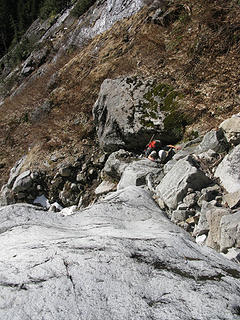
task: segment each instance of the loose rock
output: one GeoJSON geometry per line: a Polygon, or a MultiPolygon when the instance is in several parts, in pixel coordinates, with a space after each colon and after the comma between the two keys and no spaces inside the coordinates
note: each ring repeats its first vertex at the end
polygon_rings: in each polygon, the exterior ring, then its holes
{"type": "Polygon", "coordinates": [[[222,161],[218,166],[215,173],[215,177],[220,178],[221,183],[226,190],[230,193],[236,192],[240,190],[240,165],[239,167],[240,159],[240,145],[238,145],[227,155],[226,155],[222,161]]]}
{"type": "Polygon", "coordinates": [[[233,117],[227,119],[220,124],[220,127],[223,131],[227,141],[231,144],[236,145],[240,144],[240,117],[233,117]]]}
{"type": "Polygon", "coordinates": [[[168,208],[173,209],[177,209],[178,202],[182,201],[187,194],[188,189],[191,188],[194,190],[201,190],[201,188],[208,186],[212,181],[198,168],[196,163],[192,157],[189,156],[184,159],[179,160],[174,166],[164,177],[161,182],[157,187],[157,196],[164,201],[168,208]]]}

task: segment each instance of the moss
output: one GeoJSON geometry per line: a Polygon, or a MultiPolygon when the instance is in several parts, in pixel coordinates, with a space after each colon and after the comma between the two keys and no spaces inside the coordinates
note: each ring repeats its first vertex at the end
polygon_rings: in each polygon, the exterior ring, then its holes
{"type": "Polygon", "coordinates": [[[162,111],[165,115],[164,124],[164,130],[163,134],[167,136],[171,136],[173,141],[174,140],[176,141],[181,139],[184,133],[185,126],[188,124],[186,117],[182,111],[179,101],[184,97],[182,93],[176,90],[171,86],[167,84],[161,83],[156,85],[147,92],[144,96],[147,102],[143,104],[144,111],[144,115],[141,120],[141,124],[149,128],[155,128],[154,121],[153,120],[158,118],[158,114],[162,111]]]}

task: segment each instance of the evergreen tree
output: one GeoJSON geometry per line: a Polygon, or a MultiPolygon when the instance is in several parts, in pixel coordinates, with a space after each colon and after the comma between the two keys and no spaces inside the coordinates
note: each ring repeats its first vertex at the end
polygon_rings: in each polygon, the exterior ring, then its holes
{"type": "Polygon", "coordinates": [[[0,0],[0,55],[2,55],[7,49],[8,43],[7,39],[6,24],[6,18],[7,10],[6,1],[2,0],[0,0]]]}
{"type": "Polygon", "coordinates": [[[24,33],[34,20],[40,16],[41,18],[46,19],[50,17],[51,15],[55,15],[60,12],[64,9],[71,4],[71,0],[6,0],[0,0],[0,57],[5,54],[12,43],[17,43],[21,38],[24,33]]]}

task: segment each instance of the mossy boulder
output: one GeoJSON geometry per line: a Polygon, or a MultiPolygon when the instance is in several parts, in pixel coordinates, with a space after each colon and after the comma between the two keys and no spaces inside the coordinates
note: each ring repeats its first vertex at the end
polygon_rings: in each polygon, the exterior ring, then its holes
{"type": "Polygon", "coordinates": [[[150,126],[155,127],[154,118],[157,119],[158,115],[161,114],[163,118],[163,127],[160,133],[162,139],[166,141],[175,142],[181,139],[183,135],[185,127],[188,121],[181,109],[181,104],[180,102],[183,97],[182,93],[176,90],[171,86],[167,84],[163,83],[158,83],[151,88],[143,97],[148,101],[144,105],[145,112],[141,120],[141,123],[146,126],[150,126]]]}
{"type": "Polygon", "coordinates": [[[93,114],[96,125],[99,142],[101,147],[108,152],[112,152],[122,148],[130,150],[143,149],[153,135],[157,138],[161,139],[167,143],[172,143],[180,140],[184,132],[186,120],[181,111],[181,106],[180,102],[183,96],[181,93],[168,84],[159,84],[155,79],[146,79],[135,77],[123,77],[112,80],[107,78],[102,84],[98,98],[93,108],[93,114]]]}

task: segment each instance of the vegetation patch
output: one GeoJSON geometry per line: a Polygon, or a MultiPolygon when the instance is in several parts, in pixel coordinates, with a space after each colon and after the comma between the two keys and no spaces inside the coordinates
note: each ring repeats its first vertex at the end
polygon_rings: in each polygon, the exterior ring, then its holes
{"type": "Polygon", "coordinates": [[[171,86],[167,84],[162,83],[158,84],[146,93],[143,97],[148,101],[143,105],[145,113],[141,121],[142,125],[149,127],[155,128],[155,120],[159,119],[161,113],[163,114],[163,118],[164,128],[160,128],[164,136],[172,137],[171,138],[172,141],[177,141],[181,139],[184,133],[185,127],[188,123],[186,115],[181,111],[181,107],[179,101],[183,98],[183,94],[175,89],[171,86]]]}
{"type": "Polygon", "coordinates": [[[76,4],[73,9],[72,8],[71,14],[76,17],[79,17],[85,13],[96,1],[97,0],[78,0],[76,4]]]}

